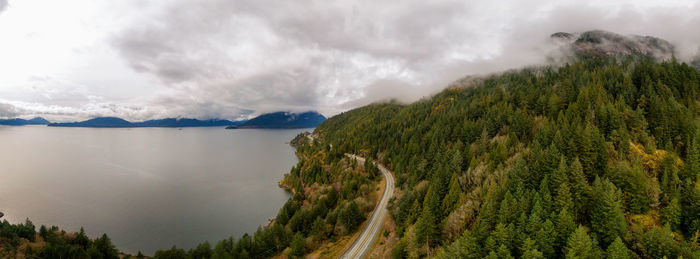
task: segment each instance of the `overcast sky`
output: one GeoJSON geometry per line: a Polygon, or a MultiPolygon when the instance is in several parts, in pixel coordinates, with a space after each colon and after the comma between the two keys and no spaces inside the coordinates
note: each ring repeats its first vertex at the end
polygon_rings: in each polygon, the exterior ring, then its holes
{"type": "Polygon", "coordinates": [[[700,41],[700,4],[696,1],[617,1],[605,0],[583,1],[527,1],[359,0],[276,1],[272,0],[179,0],[157,1],[129,0],[110,1],[96,0],[0,0],[0,117],[30,117],[38,115],[53,120],[78,120],[98,116],[119,116],[131,120],[171,117],[219,118],[234,119],[277,110],[303,111],[317,110],[328,116],[372,102],[394,98],[404,101],[412,101],[439,91],[458,78],[468,75],[489,73],[544,62],[544,55],[550,51],[548,36],[557,31],[580,32],[592,29],[603,29],[619,33],[658,36],[677,45],[681,59],[697,54],[700,41]]]}

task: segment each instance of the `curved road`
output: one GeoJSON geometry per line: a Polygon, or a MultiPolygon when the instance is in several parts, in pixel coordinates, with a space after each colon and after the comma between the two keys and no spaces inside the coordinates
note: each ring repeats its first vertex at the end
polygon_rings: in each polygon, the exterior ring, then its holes
{"type": "MultiPolygon", "coordinates": [[[[347,259],[363,258],[370,252],[372,245],[377,238],[382,227],[383,220],[387,213],[387,207],[389,199],[392,198],[394,186],[394,179],[390,171],[381,165],[376,163],[375,162],[385,179],[385,189],[380,201],[375,208],[368,222],[362,230],[358,237],[354,241],[351,245],[340,258],[347,259]]],[[[349,157],[354,158],[359,162],[363,162],[364,164],[365,159],[356,155],[346,154],[349,157]]]]}

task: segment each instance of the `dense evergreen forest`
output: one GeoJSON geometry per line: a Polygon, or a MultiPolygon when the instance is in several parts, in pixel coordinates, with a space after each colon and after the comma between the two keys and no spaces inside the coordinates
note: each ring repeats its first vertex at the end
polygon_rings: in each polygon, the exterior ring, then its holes
{"type": "Polygon", "coordinates": [[[393,258],[415,258],[436,256],[440,258],[681,258],[700,258],[700,205],[699,108],[700,74],[696,69],[675,60],[656,62],[648,58],[630,56],[625,58],[601,57],[581,57],[575,62],[557,68],[549,67],[522,69],[477,79],[471,78],[432,97],[409,105],[390,103],[369,105],[333,117],[316,129],[324,145],[331,145],[337,149],[334,153],[364,153],[383,162],[396,172],[398,197],[390,207],[400,240],[393,247],[393,258]]]}
{"type": "MultiPolygon", "coordinates": [[[[66,233],[55,226],[49,227],[42,225],[37,233],[35,225],[28,218],[24,223],[12,224],[5,220],[0,223],[0,258],[102,258],[107,259],[130,258],[131,256],[120,254],[112,243],[110,238],[105,234],[98,238],[91,240],[86,234],[82,228],[76,233],[66,233]]],[[[145,258],[140,252],[133,258],[145,258]]]]}

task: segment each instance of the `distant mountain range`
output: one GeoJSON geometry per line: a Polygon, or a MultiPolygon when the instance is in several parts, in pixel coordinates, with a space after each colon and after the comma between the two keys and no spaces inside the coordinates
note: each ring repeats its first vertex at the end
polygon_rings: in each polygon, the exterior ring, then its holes
{"type": "Polygon", "coordinates": [[[65,123],[51,123],[47,126],[56,127],[84,127],[107,128],[121,128],[144,127],[207,127],[239,125],[245,122],[245,120],[238,121],[220,120],[202,120],[186,118],[170,118],[154,120],[150,120],[141,122],[132,122],[116,117],[98,117],[86,121],[65,123]]]}
{"type": "Polygon", "coordinates": [[[15,123],[5,125],[17,125],[46,124],[51,127],[83,127],[106,128],[123,128],[146,127],[221,127],[225,126],[229,129],[234,128],[266,128],[270,129],[277,128],[281,129],[302,128],[312,128],[317,126],[327,119],[318,112],[311,111],[302,113],[279,112],[263,114],[250,120],[241,120],[235,121],[214,119],[212,120],[202,120],[187,118],[170,118],[137,122],[132,122],[116,117],[99,117],[79,122],[57,123],[51,123],[41,118],[37,118],[30,120],[15,119],[6,121],[15,123]]]}
{"type": "Polygon", "coordinates": [[[278,129],[307,128],[312,128],[320,125],[327,118],[320,113],[313,111],[301,113],[282,112],[278,112],[263,114],[239,125],[228,126],[227,129],[246,128],[278,129]]]}
{"type": "Polygon", "coordinates": [[[46,125],[50,123],[49,121],[44,119],[40,117],[36,117],[28,120],[19,118],[9,119],[0,119],[0,125],[20,126],[29,125],[46,125]]]}
{"type": "Polygon", "coordinates": [[[178,119],[172,118],[165,118],[167,119],[151,120],[137,123],[138,126],[147,127],[204,127],[221,126],[240,125],[248,120],[241,120],[235,121],[212,119],[214,120],[202,120],[187,118],[182,118],[178,119]]]}

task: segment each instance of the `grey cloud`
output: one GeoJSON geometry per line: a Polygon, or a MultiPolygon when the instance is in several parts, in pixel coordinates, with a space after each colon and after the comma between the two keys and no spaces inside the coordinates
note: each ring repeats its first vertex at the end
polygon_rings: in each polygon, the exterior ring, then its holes
{"type": "Polygon", "coordinates": [[[23,113],[24,112],[20,109],[10,104],[6,103],[0,103],[0,118],[13,118],[23,113]]]}
{"type": "Polygon", "coordinates": [[[457,17],[467,17],[473,15],[465,1],[412,1],[404,2],[400,5],[390,1],[342,1],[331,4],[317,4],[311,7],[286,1],[284,8],[276,9],[281,12],[266,16],[268,21],[274,24],[285,37],[296,39],[305,44],[316,46],[322,49],[331,49],[349,52],[360,52],[374,56],[407,59],[415,59],[428,58],[435,55],[436,49],[457,43],[449,41],[459,37],[450,37],[449,33],[463,31],[469,24],[460,22],[457,17]]]}
{"type": "MultiPolygon", "coordinates": [[[[336,3],[316,2],[310,6],[283,1],[216,1],[194,6],[189,1],[167,7],[164,12],[139,22],[139,26],[126,30],[114,39],[114,45],[135,70],[156,75],[163,82],[175,88],[189,85],[196,99],[208,98],[214,103],[223,98],[249,109],[268,111],[279,109],[334,109],[339,104],[353,101],[363,95],[363,89],[376,84],[375,80],[411,80],[417,72],[444,60],[454,48],[466,48],[485,43],[476,37],[467,43],[449,33],[469,23],[462,21],[450,21],[456,17],[470,14],[459,1],[413,2],[419,6],[401,7],[384,2],[379,9],[371,3],[340,2],[336,3]]],[[[193,110],[203,104],[194,102],[193,110]]]]}
{"type": "Polygon", "coordinates": [[[6,8],[8,4],[7,0],[0,0],[0,13],[2,13],[6,8]]]}
{"type": "Polygon", "coordinates": [[[111,103],[89,103],[75,107],[55,105],[47,105],[39,103],[0,100],[0,117],[12,118],[17,117],[22,117],[26,118],[36,116],[47,116],[51,120],[67,121],[70,120],[78,120],[101,116],[123,116],[129,118],[137,118],[146,113],[149,109],[139,106],[133,106],[111,103]]]}
{"type": "Polygon", "coordinates": [[[549,19],[537,21],[531,25],[544,29],[550,29],[556,31],[581,32],[596,29],[601,29],[623,34],[631,34],[644,36],[648,35],[661,38],[669,41],[675,45],[680,57],[687,60],[690,56],[695,54],[700,44],[700,31],[693,29],[700,25],[700,18],[696,15],[700,10],[700,4],[696,3],[689,7],[658,7],[642,10],[628,6],[623,6],[617,9],[600,8],[583,5],[562,6],[551,10],[549,19]]]}
{"type": "Polygon", "coordinates": [[[697,53],[700,31],[695,30],[700,24],[700,5],[641,9],[624,4],[598,5],[556,1],[509,2],[429,1],[410,0],[398,4],[394,1],[312,1],[302,4],[292,1],[263,0],[235,1],[218,0],[199,2],[172,1],[135,21],[112,38],[111,44],[133,69],[154,76],[172,91],[168,94],[156,96],[148,103],[149,111],[138,116],[162,115],[219,116],[227,118],[249,115],[253,111],[295,110],[318,109],[327,114],[332,114],[373,101],[396,98],[405,101],[411,101],[434,93],[466,75],[482,74],[514,68],[551,62],[552,53],[558,50],[557,44],[549,39],[550,34],[558,31],[579,32],[594,29],[602,29],[624,34],[650,35],[666,39],[677,46],[680,56],[685,60],[697,53]]]}

